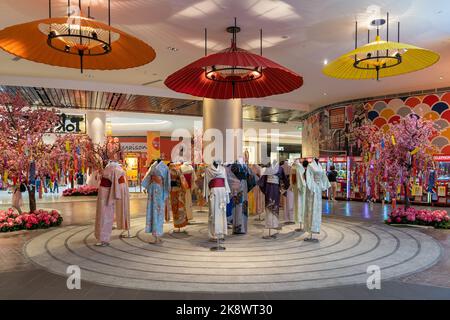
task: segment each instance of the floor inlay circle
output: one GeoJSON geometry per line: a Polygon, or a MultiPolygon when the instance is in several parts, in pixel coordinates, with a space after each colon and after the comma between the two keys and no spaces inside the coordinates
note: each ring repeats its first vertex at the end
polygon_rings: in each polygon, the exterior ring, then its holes
{"type": "Polygon", "coordinates": [[[297,290],[356,284],[365,284],[370,274],[366,273],[369,266],[380,266],[382,281],[424,270],[438,261],[440,254],[440,245],[430,237],[416,230],[394,228],[383,225],[332,219],[325,219],[318,243],[303,242],[305,235],[295,231],[296,225],[284,226],[276,240],[262,240],[261,222],[250,221],[248,235],[229,236],[223,244],[227,249],[221,252],[213,252],[208,249],[215,245],[206,238],[207,226],[205,218],[196,217],[197,224],[189,225],[186,233],[171,233],[171,224],[166,224],[163,244],[148,244],[150,237],[143,230],[145,218],[132,219],[132,234],[138,235],[134,238],[119,238],[120,231],[114,230],[110,247],[96,247],[92,226],[70,226],[51,230],[30,240],[24,247],[25,254],[36,264],[56,274],[65,275],[68,265],[80,266],[82,280],[109,286],[148,290],[192,292],[245,292],[297,290]]]}

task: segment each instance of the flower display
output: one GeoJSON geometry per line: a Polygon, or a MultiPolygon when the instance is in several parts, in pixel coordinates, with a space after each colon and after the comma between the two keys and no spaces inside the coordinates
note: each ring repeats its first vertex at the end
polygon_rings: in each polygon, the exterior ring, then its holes
{"type": "Polygon", "coordinates": [[[388,224],[414,224],[419,225],[432,226],[436,228],[450,228],[450,218],[446,210],[434,210],[434,211],[423,209],[416,209],[411,207],[406,209],[404,208],[398,208],[394,210],[390,213],[388,218],[385,222],[388,224]]]}
{"type": "Polygon", "coordinates": [[[37,210],[31,213],[25,213],[19,214],[11,208],[7,210],[0,210],[0,232],[11,232],[25,229],[29,230],[36,229],[47,228],[51,227],[58,226],[62,223],[63,219],[59,212],[55,210],[48,211],[44,210],[37,210]]]}
{"type": "Polygon", "coordinates": [[[63,196],[97,196],[98,192],[98,188],[97,187],[87,186],[79,186],[81,187],[74,188],[70,188],[63,191],[63,196]]]}

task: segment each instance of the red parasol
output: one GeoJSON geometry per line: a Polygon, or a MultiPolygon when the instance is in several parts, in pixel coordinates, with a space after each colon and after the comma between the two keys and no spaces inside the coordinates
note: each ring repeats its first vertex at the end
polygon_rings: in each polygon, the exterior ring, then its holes
{"type": "Polygon", "coordinates": [[[168,77],[165,82],[166,86],[175,91],[201,97],[217,99],[244,98],[255,98],[268,96],[290,92],[302,86],[304,80],[301,76],[286,68],[260,55],[249,52],[236,46],[236,37],[235,33],[239,31],[239,27],[230,27],[233,33],[233,39],[230,47],[218,53],[207,55],[179,70],[168,77]]]}

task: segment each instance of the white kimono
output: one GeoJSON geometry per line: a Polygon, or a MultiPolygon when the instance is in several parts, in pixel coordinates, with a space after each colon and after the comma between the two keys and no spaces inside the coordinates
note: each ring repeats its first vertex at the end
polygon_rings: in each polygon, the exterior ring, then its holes
{"type": "Polygon", "coordinates": [[[291,168],[287,162],[286,162],[281,166],[287,178],[288,176],[290,183],[289,187],[286,191],[284,199],[284,221],[287,222],[294,222],[294,197],[292,187],[292,183],[291,185],[292,179],[291,174],[293,174],[292,168],[291,168]]]}
{"type": "Polygon", "coordinates": [[[230,188],[227,179],[227,175],[224,167],[219,164],[217,168],[213,165],[209,166],[205,171],[204,186],[204,197],[208,198],[209,210],[208,227],[210,239],[217,239],[227,235],[227,219],[226,210],[227,204],[230,200],[230,188]],[[209,183],[216,178],[224,179],[224,187],[218,187],[210,188],[209,183]]]}
{"type": "Polygon", "coordinates": [[[294,200],[294,220],[296,224],[304,224],[305,206],[305,196],[306,188],[305,173],[305,169],[302,164],[294,163],[292,167],[291,178],[291,183],[293,192],[294,200]]]}
{"type": "Polygon", "coordinates": [[[307,186],[305,194],[306,199],[304,229],[304,231],[314,233],[320,233],[322,214],[322,192],[326,190],[331,186],[325,172],[320,165],[314,159],[308,166],[306,172],[306,184],[307,186]]]}

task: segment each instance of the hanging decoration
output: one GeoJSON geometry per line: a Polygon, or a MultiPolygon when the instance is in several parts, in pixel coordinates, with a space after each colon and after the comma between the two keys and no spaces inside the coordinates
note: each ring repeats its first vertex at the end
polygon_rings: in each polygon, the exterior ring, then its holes
{"type": "Polygon", "coordinates": [[[432,51],[400,42],[400,22],[398,22],[397,29],[397,41],[389,41],[389,12],[386,19],[376,19],[371,22],[371,26],[376,28],[376,37],[374,41],[370,42],[370,29],[368,29],[368,44],[358,47],[358,22],[355,23],[355,49],[326,65],[323,69],[323,73],[328,76],[334,78],[359,80],[366,79],[379,79],[385,77],[395,76],[412,72],[426,68],[438,62],[440,55],[432,51]],[[386,40],[381,40],[380,29],[382,25],[386,25],[386,40]]]}
{"type": "Polygon", "coordinates": [[[91,16],[91,7],[87,6],[87,16],[82,12],[82,1],[78,0],[78,6],[73,6],[71,0],[67,0],[67,17],[52,17],[52,1],[49,0],[49,18],[30,22],[6,28],[0,31],[0,48],[18,57],[36,62],[57,66],[80,69],[82,74],[84,69],[99,70],[112,70],[136,67],[149,63],[155,59],[155,50],[142,41],[122,31],[111,26],[111,0],[108,0],[108,24],[97,21],[91,16]]]}
{"type": "Polygon", "coordinates": [[[205,56],[172,74],[165,81],[166,86],[175,91],[201,97],[217,99],[244,98],[257,98],[290,92],[301,87],[303,83],[302,77],[290,70],[262,56],[262,30],[260,30],[260,55],[238,48],[237,41],[237,35],[242,29],[238,27],[235,17],[235,25],[227,28],[227,32],[232,33],[231,46],[220,52],[207,55],[207,32],[205,28],[205,56]]]}

